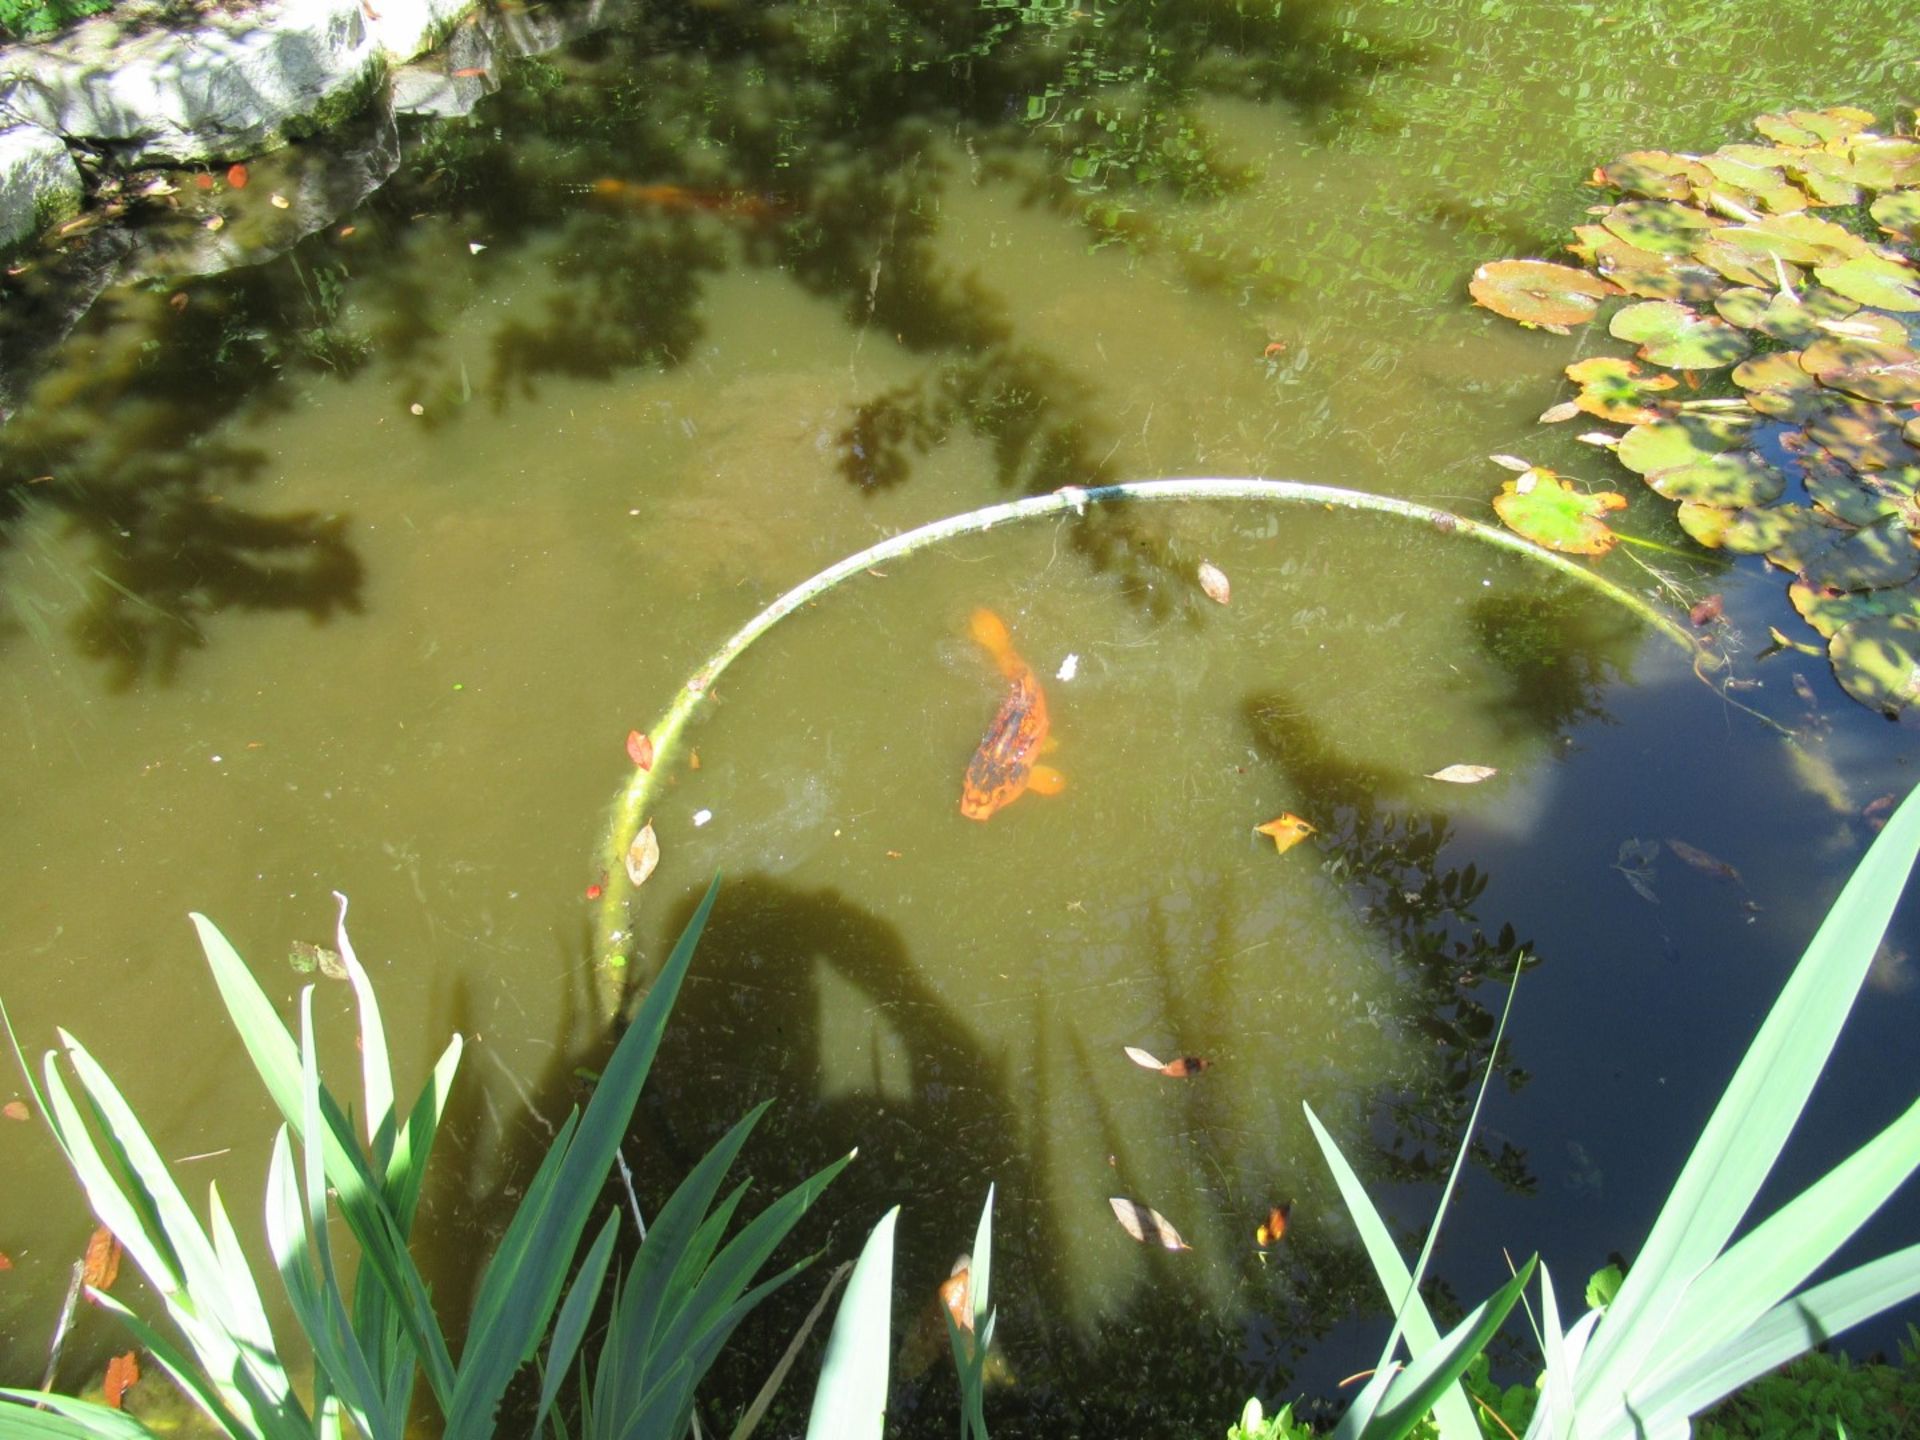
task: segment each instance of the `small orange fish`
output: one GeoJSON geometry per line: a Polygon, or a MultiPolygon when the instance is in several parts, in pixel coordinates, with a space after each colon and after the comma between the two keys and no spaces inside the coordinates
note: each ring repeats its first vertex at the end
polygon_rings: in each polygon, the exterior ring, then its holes
{"type": "Polygon", "coordinates": [[[1058,794],[1064,787],[1064,777],[1050,767],[1032,763],[1049,739],[1050,722],[1045,698],[1033,669],[1014,651],[1006,624],[990,610],[977,609],[971,618],[970,633],[994,660],[1011,687],[968,765],[959,809],[964,817],[984,821],[1029,789],[1041,794],[1058,794]]]}
{"type": "Polygon", "coordinates": [[[1259,1246],[1264,1250],[1284,1237],[1288,1227],[1292,1203],[1288,1201],[1286,1205],[1270,1207],[1266,1221],[1256,1228],[1256,1239],[1259,1246]]]}
{"type": "Polygon", "coordinates": [[[669,183],[643,184],[605,176],[592,184],[591,193],[602,200],[619,202],[632,207],[680,212],[712,212],[752,219],[766,219],[783,213],[783,208],[777,201],[750,192],[732,191],[704,191],[669,183]]]}

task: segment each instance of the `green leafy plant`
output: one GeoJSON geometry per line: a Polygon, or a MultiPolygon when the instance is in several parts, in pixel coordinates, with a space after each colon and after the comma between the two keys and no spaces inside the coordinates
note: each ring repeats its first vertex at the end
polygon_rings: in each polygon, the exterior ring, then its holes
{"type": "MultiPolygon", "coordinates": [[[[1805,1106],[1867,971],[1920,847],[1920,789],[1897,809],[1830,910],[1734,1075],[1668,1197],[1636,1262],[1609,1298],[1599,1276],[1588,1295],[1601,1302],[1572,1326],[1563,1328],[1550,1274],[1542,1266],[1539,1325],[1546,1372],[1527,1436],[1603,1440],[1686,1435],[1691,1415],[1847,1327],[1920,1293],[1920,1245],[1911,1246],[1805,1289],[1800,1288],[1916,1168],[1920,1168],[1920,1101],[1843,1163],[1729,1245],[1805,1106]]],[[[1405,1375],[1442,1368],[1432,1357],[1443,1351],[1412,1280],[1373,1208],[1316,1121],[1315,1126],[1388,1295],[1399,1305],[1415,1360],[1405,1375]]],[[[1385,1362],[1335,1432],[1341,1436],[1401,1433],[1387,1425],[1392,1385],[1385,1362]]],[[[1477,1433],[1457,1393],[1435,1412],[1445,1440],[1468,1440],[1477,1433]]]]}
{"type": "MultiPolygon", "coordinates": [[[[610,1212],[569,1284],[568,1277],[719,887],[715,879],[612,1055],[586,1108],[567,1116],[481,1279],[464,1346],[456,1363],[407,1246],[425,1169],[462,1047],[455,1036],[405,1119],[396,1111],[384,1029],[371,984],[347,940],[343,900],[337,946],[358,1000],[366,1127],[364,1147],[336,1098],[321,1084],[314,1046],[311,986],[301,993],[298,1044],[234,949],[205,917],[192,917],[227,1010],[285,1123],[276,1137],[267,1185],[267,1241],[314,1363],[310,1403],[295,1388],[267,1320],[264,1301],[216,1188],[210,1192],[210,1231],[203,1227],[116,1085],[78,1040],[60,1031],[79,1101],[54,1051],[45,1055],[39,1091],[7,1021],[16,1057],[94,1209],[144,1271],[186,1344],[186,1351],[107,1296],[94,1291],[223,1431],[239,1440],[340,1435],[343,1419],[368,1440],[402,1440],[417,1374],[425,1376],[449,1437],[491,1438],[509,1381],[536,1357],[544,1370],[532,1431],[543,1429],[569,1377],[609,1266],[620,1219],[610,1212]],[[345,1298],[328,1241],[329,1196],[359,1243],[362,1258],[351,1304],[345,1298]]],[[[605,1340],[582,1398],[583,1433],[594,1438],[676,1434],[685,1431],[694,1389],[741,1317],[801,1266],[754,1286],[752,1277],[851,1155],[823,1169],[721,1243],[745,1186],[713,1205],[717,1188],[764,1106],[738,1123],[668,1200],[627,1276],[617,1282],[605,1340]]],[[[23,1434],[119,1440],[146,1432],[123,1413],[67,1397],[0,1389],[0,1428],[23,1434]]]]}

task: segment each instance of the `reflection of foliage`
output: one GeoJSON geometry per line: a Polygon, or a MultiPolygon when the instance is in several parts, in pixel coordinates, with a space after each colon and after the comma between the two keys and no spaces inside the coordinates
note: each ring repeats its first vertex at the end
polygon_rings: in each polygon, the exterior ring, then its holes
{"type": "MultiPolygon", "coordinates": [[[[1636,299],[1611,310],[1610,331],[1648,364],[1698,374],[1732,369],[1695,401],[1632,379],[1631,364],[1582,361],[1568,372],[1583,387],[1580,408],[1630,425],[1615,450],[1621,463],[1678,506],[1678,524],[1705,548],[1764,554],[1798,579],[1790,592],[1803,616],[1829,641],[1836,677],[1858,701],[1894,715],[1920,698],[1920,559],[1920,431],[1905,410],[1920,399],[1920,352],[1909,316],[1920,313],[1920,271],[1912,263],[1920,228],[1920,139],[1874,133],[1867,111],[1834,109],[1761,116],[1754,124],[1769,143],[1728,145],[1706,155],[1635,151],[1598,170],[1596,180],[1623,197],[1577,231],[1573,250],[1613,291],[1636,299]],[[1777,504],[1791,479],[1810,502],[1777,504]]],[[[1481,304],[1525,321],[1499,294],[1478,294],[1481,304]]]]}
{"type": "MultiPolygon", "coordinates": [[[[1442,871],[1442,854],[1452,831],[1441,815],[1395,814],[1382,806],[1406,780],[1351,763],[1283,695],[1271,694],[1250,699],[1245,711],[1255,745],[1286,772],[1290,785],[1320,822],[1323,873],[1350,892],[1361,920],[1373,929],[1402,983],[1401,1024],[1430,1043],[1408,1048],[1422,1056],[1423,1072],[1409,1078],[1409,1090],[1384,1101],[1392,1137],[1374,1150],[1383,1174],[1400,1181],[1432,1181],[1444,1178],[1490,1052],[1496,1019],[1476,996],[1480,984],[1509,976],[1520,942],[1509,924],[1491,937],[1477,924],[1472,907],[1488,880],[1473,864],[1442,871]]],[[[1529,1192],[1535,1185],[1523,1153],[1504,1143],[1497,1152],[1476,1134],[1471,1157],[1510,1188],[1529,1192]]],[[[1525,1084],[1527,1072],[1509,1063],[1504,1075],[1510,1089],[1525,1084]]]]}
{"type": "Polygon", "coordinates": [[[1511,732],[1558,734],[1577,724],[1611,719],[1598,697],[1618,674],[1614,656],[1630,652],[1639,632],[1633,620],[1611,607],[1596,606],[1563,584],[1539,595],[1484,597],[1473,606],[1470,623],[1483,651],[1506,676],[1508,684],[1481,702],[1511,732]]]}

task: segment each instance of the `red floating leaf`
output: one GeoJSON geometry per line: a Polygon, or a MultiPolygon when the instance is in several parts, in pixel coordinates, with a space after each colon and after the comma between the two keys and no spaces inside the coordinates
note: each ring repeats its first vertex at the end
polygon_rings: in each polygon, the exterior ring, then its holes
{"type": "Polygon", "coordinates": [[[197,189],[204,191],[210,191],[215,184],[212,174],[200,173],[194,176],[194,183],[197,189]]]}
{"type": "Polygon", "coordinates": [[[1690,622],[1696,627],[1705,627],[1721,617],[1723,612],[1723,597],[1716,593],[1707,597],[1690,608],[1689,615],[1690,622]]]}
{"type": "Polygon", "coordinates": [[[631,730],[626,741],[627,754],[632,762],[642,771],[650,771],[653,763],[654,753],[653,743],[647,735],[637,730],[631,730]]]}
{"type": "Polygon", "coordinates": [[[103,1387],[103,1402],[112,1409],[120,1409],[125,1392],[141,1378],[136,1354],[130,1351],[114,1357],[108,1362],[103,1387]]]}
{"type": "Polygon", "coordinates": [[[1284,1237],[1288,1226],[1292,1202],[1282,1206],[1271,1207],[1265,1220],[1256,1230],[1256,1241],[1263,1250],[1284,1237]]]}
{"type": "Polygon", "coordinates": [[[226,175],[228,185],[234,189],[244,189],[249,182],[249,175],[247,167],[243,164],[236,163],[229,168],[226,175]]]}
{"type": "Polygon", "coordinates": [[[1200,1056],[1183,1056],[1171,1061],[1160,1067],[1161,1073],[1174,1078],[1186,1078],[1200,1073],[1209,1068],[1212,1062],[1200,1056]]]}
{"type": "Polygon", "coordinates": [[[10,1257],[4,1252],[0,1252],[0,1272],[8,1271],[13,1267],[13,1263],[10,1257]]]}
{"type": "Polygon", "coordinates": [[[90,1237],[84,1257],[83,1280],[86,1285],[101,1291],[110,1289],[117,1277],[121,1256],[121,1246],[110,1230],[103,1225],[96,1228],[90,1237]]]}

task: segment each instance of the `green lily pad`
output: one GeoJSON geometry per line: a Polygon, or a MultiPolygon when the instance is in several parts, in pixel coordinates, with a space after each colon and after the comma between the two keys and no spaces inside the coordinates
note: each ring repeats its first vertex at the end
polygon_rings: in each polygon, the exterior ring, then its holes
{"type": "Polygon", "coordinates": [[[1800,365],[1826,386],[1866,400],[1891,405],[1905,405],[1920,402],[1920,353],[1905,344],[1882,344],[1840,336],[1828,336],[1809,346],[1802,354],[1800,365]]]}
{"type": "Polygon", "coordinates": [[[1864,241],[1843,227],[1815,215],[1798,213],[1766,217],[1755,223],[1725,226],[1713,232],[1712,239],[1718,244],[1749,253],[1756,260],[1765,261],[1774,256],[1795,265],[1835,264],[1872,253],[1864,241]]]}
{"type": "Polygon", "coordinates": [[[1600,218],[1600,224],[1622,240],[1640,249],[1662,254],[1683,255],[1693,250],[1704,237],[1704,232],[1722,227],[1725,223],[1688,205],[1666,200],[1637,200],[1621,202],[1600,218]]]}
{"type": "Polygon", "coordinates": [[[1752,357],[1733,369],[1731,377],[1735,384],[1748,392],[1748,404],[1756,411],[1772,418],[1800,423],[1812,417],[1817,411],[1822,390],[1816,379],[1800,366],[1798,351],[1769,352],[1752,357]]]}
{"type": "Polygon", "coordinates": [[[1801,478],[1810,499],[1823,510],[1851,526],[1868,526],[1888,515],[1917,516],[1912,484],[1883,472],[1863,476],[1820,452],[1802,465],[1801,478]]]}
{"type": "Polygon", "coordinates": [[[1661,151],[1635,151],[1622,156],[1601,169],[1598,178],[1612,187],[1647,198],[1680,201],[1689,199],[1696,187],[1704,190],[1711,178],[1705,167],[1692,158],[1661,151]]]}
{"type": "Polygon", "coordinates": [[[1736,553],[1761,554],[1774,550],[1809,522],[1805,511],[1796,506],[1735,510],[1712,506],[1693,501],[1682,501],[1676,510],[1677,519],[1683,530],[1698,543],[1708,548],[1722,548],[1736,553]]]}
{"type": "Polygon", "coordinates": [[[1807,558],[1800,573],[1814,586],[1845,590],[1877,590],[1903,585],[1920,573],[1920,549],[1916,549],[1904,520],[1898,515],[1888,515],[1868,526],[1843,534],[1826,547],[1807,558]]]}
{"type": "Polygon", "coordinates": [[[1847,148],[1852,177],[1860,184],[1875,190],[1891,190],[1920,184],[1920,143],[1910,138],[1861,135],[1850,139],[1847,148]]]}
{"type": "Polygon", "coordinates": [[[1558,552],[1577,554],[1602,554],[1611,549],[1618,539],[1601,517],[1626,506],[1626,498],[1614,492],[1586,493],[1566,484],[1555,472],[1536,466],[1504,484],[1502,492],[1492,502],[1503,523],[1524,537],[1558,552]]]}
{"type": "Polygon", "coordinates": [[[1701,165],[1711,173],[1715,182],[1709,193],[1725,195],[1750,207],[1755,202],[1772,212],[1787,213],[1804,209],[1808,202],[1806,194],[1788,181],[1777,152],[1764,147],[1748,146],[1728,146],[1701,158],[1701,165]]]}
{"type": "Polygon", "coordinates": [[[1875,116],[1870,112],[1854,107],[1840,106],[1818,111],[1799,109],[1761,115],[1753,121],[1754,129],[1767,138],[1785,145],[1816,145],[1857,133],[1875,122],[1875,116]]]}
{"type": "Polygon", "coordinates": [[[1474,301],[1504,317],[1535,326],[1569,326],[1591,320],[1601,300],[1618,292],[1609,282],[1584,271],[1539,260],[1519,259],[1490,262],[1477,268],[1468,287],[1474,301]]]}
{"type": "Polygon", "coordinates": [[[1788,596],[1796,611],[1824,638],[1830,639],[1853,621],[1868,616],[1906,615],[1920,620],[1920,598],[1910,589],[1886,589],[1875,591],[1840,591],[1814,586],[1802,580],[1796,580],[1788,586],[1788,596]]]}
{"type": "Polygon", "coordinates": [[[1878,256],[1866,255],[1838,264],[1817,266],[1814,273],[1821,282],[1840,294],[1876,308],[1901,312],[1920,310],[1920,274],[1912,266],[1878,256]]]}
{"type": "Polygon", "coordinates": [[[1910,243],[1920,234],[1920,190],[1904,190],[1880,196],[1869,207],[1870,216],[1887,232],[1910,243]]]}
{"type": "Polygon", "coordinates": [[[1846,625],[1830,641],[1829,656],[1837,681],[1854,699],[1886,714],[1898,715],[1920,696],[1920,616],[1864,616],[1846,625]]]}
{"type": "Polygon", "coordinates": [[[1582,388],[1576,402],[1580,409],[1603,419],[1631,425],[1651,421],[1668,412],[1671,408],[1650,397],[1675,388],[1679,382],[1671,375],[1660,374],[1641,377],[1640,366],[1625,357],[1592,357],[1565,368],[1566,376],[1582,388]]]}
{"type": "Polygon", "coordinates": [[[1704,316],[1687,306],[1672,301],[1648,301],[1624,307],[1613,316],[1609,328],[1611,335],[1641,345],[1640,357],[1667,368],[1704,370],[1734,364],[1751,352],[1751,341],[1737,328],[1714,316],[1704,316]]]}
{"type": "Polygon", "coordinates": [[[1756,331],[1791,347],[1803,346],[1831,332],[1821,322],[1845,320],[1859,310],[1857,303],[1818,287],[1802,293],[1743,287],[1725,292],[1715,300],[1716,311],[1729,322],[1756,331]]]}
{"type": "Polygon", "coordinates": [[[1729,510],[1755,509],[1776,500],[1784,489],[1784,477],[1749,451],[1737,448],[1750,436],[1753,422],[1698,414],[1686,414],[1633,428],[1615,450],[1622,464],[1643,476],[1651,488],[1671,499],[1694,501],[1729,510]]]}
{"type": "Polygon", "coordinates": [[[1857,471],[1886,470],[1920,462],[1920,453],[1902,437],[1900,418],[1883,406],[1830,392],[1804,427],[1805,437],[1857,471]]]}
{"type": "Polygon", "coordinates": [[[1806,192],[1813,204],[1824,206],[1847,206],[1858,204],[1862,197],[1861,189],[1852,177],[1851,164],[1845,157],[1826,150],[1800,147],[1784,147],[1786,171],[1806,192]]]}

